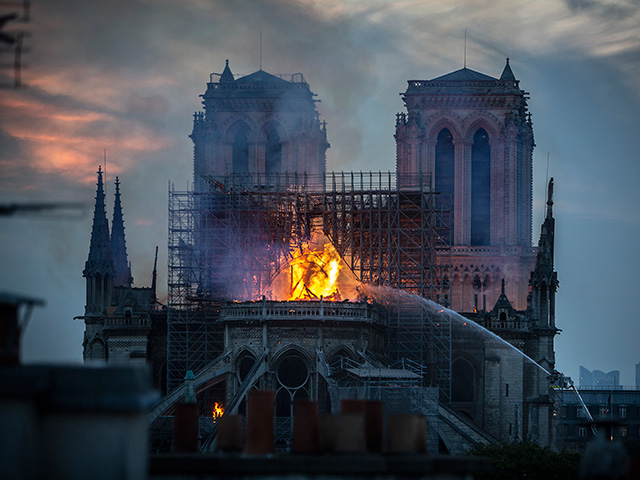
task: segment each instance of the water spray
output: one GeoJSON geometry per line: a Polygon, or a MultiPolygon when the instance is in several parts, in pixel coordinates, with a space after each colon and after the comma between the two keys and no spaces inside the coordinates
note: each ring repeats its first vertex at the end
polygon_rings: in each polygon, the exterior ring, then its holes
{"type": "Polygon", "coordinates": [[[544,372],[551,383],[555,378],[560,389],[567,390],[572,390],[578,399],[588,418],[591,424],[590,426],[594,436],[597,435],[597,429],[595,421],[578,390],[570,379],[567,380],[561,373],[555,371],[551,373],[537,362],[513,345],[500,337],[483,326],[474,321],[462,316],[456,312],[423,297],[404,291],[388,287],[374,286],[362,284],[359,288],[361,293],[373,298],[379,303],[389,305],[395,304],[398,305],[401,298],[407,302],[420,303],[428,313],[436,315],[447,314],[449,318],[465,325],[471,326],[497,340],[502,344],[512,349],[518,353],[529,362],[544,372]]]}
{"type": "Polygon", "coordinates": [[[449,318],[454,320],[460,324],[468,325],[490,336],[494,339],[518,353],[529,362],[544,372],[547,376],[551,376],[550,372],[530,357],[513,345],[502,338],[476,322],[465,317],[437,303],[415,294],[389,287],[383,287],[367,285],[361,285],[361,290],[381,303],[390,305],[394,303],[390,298],[396,297],[401,298],[407,302],[420,303],[428,313],[436,315],[446,314],[449,318]]]}

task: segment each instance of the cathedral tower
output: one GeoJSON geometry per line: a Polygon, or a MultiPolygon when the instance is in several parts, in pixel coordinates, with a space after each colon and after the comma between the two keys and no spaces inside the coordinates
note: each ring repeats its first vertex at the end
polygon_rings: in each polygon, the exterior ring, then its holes
{"type": "Polygon", "coordinates": [[[84,318],[86,327],[84,341],[84,361],[92,359],[104,359],[106,354],[106,344],[102,334],[108,307],[111,303],[114,268],[111,243],[109,233],[108,222],[105,209],[105,198],[101,166],[99,167],[93,221],[88,259],[85,264],[83,275],[86,279],[86,301],[84,318]]]}
{"type": "Polygon", "coordinates": [[[320,122],[313,94],[301,74],[295,74],[286,79],[261,71],[235,79],[227,61],[224,71],[215,82],[212,74],[203,97],[204,112],[195,113],[191,137],[194,143],[194,171],[195,191],[206,191],[211,180],[224,183],[230,174],[247,186],[263,185],[278,182],[281,176],[319,177],[324,174],[326,166],[325,152],[328,147],[325,124],[320,122]]]}
{"type": "Polygon", "coordinates": [[[531,248],[532,212],[532,153],[534,145],[532,125],[527,108],[527,92],[521,90],[508,61],[499,79],[466,68],[429,80],[409,80],[407,89],[402,95],[407,111],[398,115],[396,123],[397,169],[400,184],[409,187],[417,181],[428,182],[440,193],[443,204],[449,211],[450,234],[448,239],[452,247],[452,297],[449,302],[453,309],[459,311],[489,310],[499,296],[502,278],[507,279],[508,294],[517,309],[525,309],[529,274],[535,261],[535,251],[531,248]]]}

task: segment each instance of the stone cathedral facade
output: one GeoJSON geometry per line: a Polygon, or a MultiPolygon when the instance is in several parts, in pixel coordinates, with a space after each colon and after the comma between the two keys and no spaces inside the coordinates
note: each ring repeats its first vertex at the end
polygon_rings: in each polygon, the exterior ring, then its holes
{"type": "MultiPolygon", "coordinates": [[[[448,307],[491,331],[516,348],[518,352],[496,338],[479,335],[465,324],[452,324],[450,368],[451,396],[439,415],[450,415],[437,426],[448,450],[459,453],[470,437],[493,441],[533,440],[548,446],[556,446],[557,434],[554,423],[554,401],[550,394],[548,374],[555,367],[555,294],[558,284],[554,263],[553,183],[549,185],[546,216],[537,247],[532,247],[532,156],[534,142],[531,117],[527,108],[528,93],[521,89],[508,61],[498,79],[466,68],[429,80],[411,80],[403,95],[406,111],[397,115],[395,125],[397,189],[410,191],[417,181],[428,181],[448,213],[449,230],[446,239],[451,246],[450,293],[444,300],[448,307]],[[539,366],[517,353],[522,351],[539,366]]],[[[237,79],[227,63],[222,74],[208,82],[203,98],[204,111],[195,113],[191,138],[194,144],[194,193],[230,191],[229,177],[233,175],[233,186],[267,190],[275,185],[300,182],[316,185],[326,172],[327,128],[319,117],[312,91],[299,73],[286,79],[261,71],[237,79]]],[[[133,288],[124,239],[124,226],[117,185],[111,236],[106,216],[102,174],[99,170],[91,245],[83,274],[87,281],[84,352],[85,360],[152,364],[156,384],[162,388],[167,377],[167,313],[155,300],[155,271],[152,288],[133,288]]],[[[267,335],[265,301],[212,308],[211,321],[224,326],[224,345],[235,344],[235,353],[229,364],[227,384],[239,388],[255,364],[245,360],[253,345],[238,345],[246,338],[256,338],[252,362],[264,354],[265,371],[278,371],[280,359],[294,358],[293,363],[309,360],[304,378],[298,389],[313,391],[305,379],[323,376],[319,365],[326,360],[322,345],[291,337],[290,323],[324,324],[327,318],[315,318],[324,307],[303,309],[315,312],[303,318],[282,301],[269,304],[288,333],[272,338],[267,335]]],[[[353,334],[353,345],[332,345],[332,353],[355,360],[368,348],[380,358],[386,357],[383,321],[375,323],[375,335],[353,334]]],[[[215,251],[210,264],[220,263],[226,252],[215,251]]],[[[359,309],[336,303],[335,310],[359,309]]],[[[338,311],[336,325],[346,327],[338,311]]],[[[320,334],[322,342],[333,336],[320,334]]],[[[209,215],[216,221],[226,217],[209,215]]]]}

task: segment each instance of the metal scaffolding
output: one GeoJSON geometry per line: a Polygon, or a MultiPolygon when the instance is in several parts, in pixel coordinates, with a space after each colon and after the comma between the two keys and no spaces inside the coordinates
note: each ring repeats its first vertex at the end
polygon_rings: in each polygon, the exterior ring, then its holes
{"type": "MultiPolygon", "coordinates": [[[[331,174],[327,179],[327,190],[323,197],[323,222],[324,232],[359,280],[365,284],[395,289],[398,293],[405,292],[447,305],[450,297],[450,285],[451,255],[448,243],[448,211],[439,201],[439,195],[431,189],[431,178],[416,175],[399,177],[390,173],[350,173],[331,174]]],[[[396,359],[407,358],[428,366],[429,384],[439,386],[441,394],[446,401],[450,398],[451,384],[451,323],[445,316],[435,315],[416,298],[407,301],[407,296],[391,295],[389,302],[389,340],[390,354],[396,359]]]]}
{"type": "Polygon", "coordinates": [[[214,324],[219,314],[219,304],[198,294],[200,282],[199,262],[195,239],[196,231],[195,225],[200,213],[198,209],[197,198],[192,192],[178,192],[169,189],[169,228],[168,311],[167,385],[169,392],[182,385],[187,370],[197,371],[203,368],[215,358],[222,350],[222,331],[214,324]]]}
{"type": "Polygon", "coordinates": [[[223,351],[222,334],[215,322],[219,316],[221,302],[225,300],[255,300],[266,292],[292,249],[310,238],[312,228],[313,196],[307,193],[309,179],[286,175],[262,177],[244,175],[228,177],[224,181],[209,179],[210,189],[206,192],[185,192],[169,191],[169,295],[167,375],[169,391],[181,385],[187,370],[199,371],[223,351]]]}
{"type": "MultiPolygon", "coordinates": [[[[200,370],[222,352],[222,335],[215,325],[221,300],[254,300],[267,293],[272,281],[285,263],[293,249],[322,229],[358,280],[369,285],[389,287],[447,304],[449,300],[450,249],[447,243],[447,211],[438,204],[439,196],[431,190],[430,179],[415,176],[397,181],[396,175],[389,173],[333,173],[319,178],[291,175],[268,176],[246,175],[209,180],[208,192],[169,192],[169,299],[167,376],[169,391],[180,385],[187,370],[200,370]]],[[[439,386],[445,400],[450,396],[451,359],[451,327],[445,318],[438,319],[414,302],[398,301],[390,306],[390,354],[396,358],[409,358],[429,367],[430,384],[439,386]]]]}

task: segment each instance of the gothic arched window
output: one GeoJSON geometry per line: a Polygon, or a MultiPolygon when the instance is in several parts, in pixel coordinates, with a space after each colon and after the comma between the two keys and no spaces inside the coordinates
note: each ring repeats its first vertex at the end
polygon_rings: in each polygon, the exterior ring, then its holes
{"type": "Polygon", "coordinates": [[[471,173],[472,179],[471,184],[471,245],[490,245],[490,201],[491,179],[491,149],[487,132],[481,128],[474,134],[471,156],[471,173]]]}
{"type": "Polygon", "coordinates": [[[245,174],[249,173],[248,148],[248,141],[247,136],[241,128],[238,128],[233,137],[232,164],[232,174],[245,174]]]}
{"type": "Polygon", "coordinates": [[[303,356],[293,350],[284,355],[282,359],[278,361],[276,369],[277,392],[276,393],[276,417],[291,417],[293,413],[292,408],[294,400],[299,399],[308,399],[310,388],[310,370],[303,356]]]}
{"type": "Polygon", "coordinates": [[[99,339],[94,339],[90,345],[90,353],[89,358],[92,359],[106,360],[106,347],[103,341],[99,339]]]}
{"type": "Polygon", "coordinates": [[[455,168],[453,137],[449,129],[445,128],[438,134],[435,153],[435,179],[434,186],[436,191],[440,193],[440,197],[444,208],[449,210],[449,237],[445,239],[450,242],[454,239],[452,234],[454,223],[454,211],[453,207],[454,199],[454,166],[455,168]]]}
{"type": "Polygon", "coordinates": [[[281,173],[282,150],[281,137],[275,129],[271,129],[268,133],[266,138],[265,153],[265,170],[267,177],[274,177],[281,173]]]}

